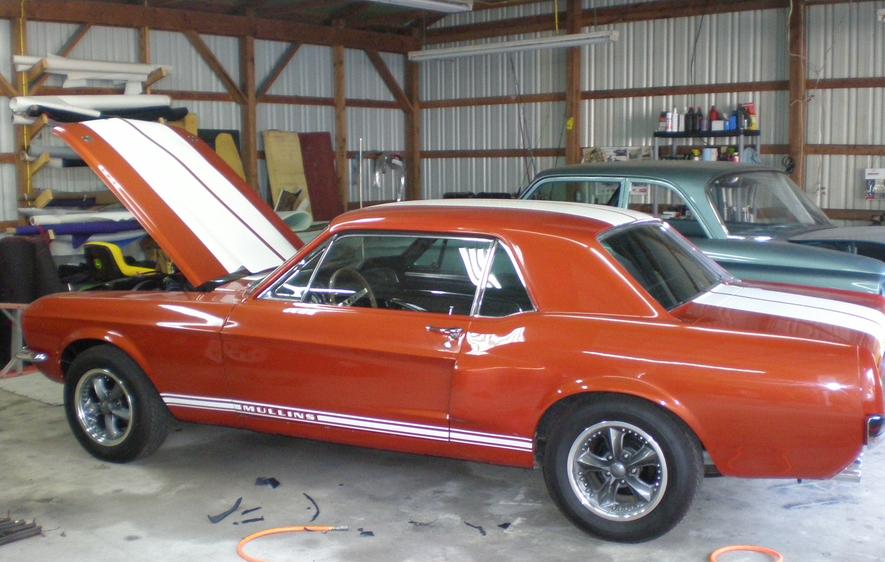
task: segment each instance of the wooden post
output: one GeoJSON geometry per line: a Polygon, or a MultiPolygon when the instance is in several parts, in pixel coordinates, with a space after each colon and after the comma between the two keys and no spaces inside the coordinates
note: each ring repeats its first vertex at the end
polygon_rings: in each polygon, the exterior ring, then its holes
{"type": "MultiPolygon", "coordinates": [[[[151,64],[151,58],[150,29],[147,27],[138,27],[138,43],[139,59],[142,64],[151,64]]],[[[151,86],[146,86],[144,94],[150,94],[152,89],[151,86]]]]}
{"type": "Polygon", "coordinates": [[[801,189],[805,190],[806,153],[807,131],[806,123],[807,113],[807,42],[805,26],[805,0],[794,0],[789,21],[789,130],[789,153],[794,163],[792,178],[799,185],[801,189]]]}
{"type": "Polygon", "coordinates": [[[241,119],[243,162],[246,180],[255,190],[259,192],[258,177],[257,122],[257,101],[255,67],[255,40],[253,36],[240,37],[240,88],[244,95],[244,102],[241,107],[241,119]]]}
{"type": "MultiPolygon", "coordinates": [[[[27,161],[17,157],[16,162],[16,180],[18,188],[18,199],[27,207],[32,197],[32,186],[30,176],[30,167],[27,161]]],[[[21,17],[10,20],[11,52],[15,54],[27,54],[26,20],[21,17]]],[[[29,144],[27,136],[27,128],[23,126],[15,126],[15,150],[16,156],[27,150],[29,144]]],[[[28,72],[14,73],[15,83],[18,95],[28,95],[28,72]]],[[[14,72],[14,64],[12,67],[14,72]]]]}
{"type": "Polygon", "coordinates": [[[349,161],[347,155],[348,142],[346,106],[345,55],[345,49],[343,45],[336,45],[332,47],[333,57],[334,76],[335,133],[336,161],[339,184],[339,190],[344,209],[348,209],[349,199],[349,161]]]}
{"type": "MultiPolygon", "coordinates": [[[[581,159],[582,122],[581,107],[581,89],[583,60],[581,47],[570,47],[567,52],[567,68],[566,101],[567,114],[566,131],[566,164],[580,163],[581,159]]],[[[568,0],[567,15],[568,33],[579,33],[581,28],[581,0],[568,0]]]]}
{"type": "Polygon", "coordinates": [[[405,83],[406,95],[411,106],[406,112],[405,120],[406,132],[406,199],[423,199],[422,174],[422,115],[420,103],[420,64],[408,61],[405,54],[405,83]]]}

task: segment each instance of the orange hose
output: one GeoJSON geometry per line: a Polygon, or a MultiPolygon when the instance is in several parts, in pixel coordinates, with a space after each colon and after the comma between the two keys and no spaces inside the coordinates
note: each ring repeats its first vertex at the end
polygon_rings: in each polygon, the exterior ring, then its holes
{"type": "Polygon", "coordinates": [[[348,530],[348,526],[291,526],[285,527],[273,528],[257,532],[242,539],[237,547],[237,553],[240,557],[248,562],[265,562],[262,560],[251,556],[245,553],[245,546],[249,543],[259,538],[277,534],[307,532],[315,532],[326,533],[332,531],[344,531],[348,530]]]}
{"type": "Polygon", "coordinates": [[[710,562],[719,562],[719,556],[723,554],[737,552],[753,552],[767,555],[771,557],[773,562],[784,562],[784,557],[780,553],[772,549],[766,547],[750,545],[735,545],[719,548],[710,555],[710,562]]]}

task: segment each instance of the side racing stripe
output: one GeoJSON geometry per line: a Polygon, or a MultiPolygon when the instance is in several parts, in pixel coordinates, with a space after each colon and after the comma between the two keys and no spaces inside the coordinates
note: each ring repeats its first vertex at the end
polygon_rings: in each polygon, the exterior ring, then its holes
{"type": "Polygon", "coordinates": [[[698,304],[788,318],[839,327],[861,332],[873,336],[885,349],[885,314],[872,308],[825,298],[805,296],[786,292],[750,287],[746,287],[720,284],[693,300],[698,304]]]}
{"type": "Polygon", "coordinates": [[[365,417],[300,408],[219,398],[164,393],[160,395],[167,406],[241,414],[251,416],[315,425],[322,425],[392,435],[439,441],[460,443],[529,452],[533,451],[533,441],[529,438],[446,428],[447,427],[365,417]]]}

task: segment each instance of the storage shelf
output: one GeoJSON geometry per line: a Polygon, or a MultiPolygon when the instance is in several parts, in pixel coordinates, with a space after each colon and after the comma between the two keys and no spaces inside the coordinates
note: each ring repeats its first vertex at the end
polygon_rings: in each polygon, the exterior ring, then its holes
{"type": "Polygon", "coordinates": [[[734,138],[743,136],[746,137],[756,137],[760,136],[760,130],[740,130],[736,131],[706,131],[697,133],[681,131],[676,132],[654,131],[653,136],[659,138],[734,138]]]}

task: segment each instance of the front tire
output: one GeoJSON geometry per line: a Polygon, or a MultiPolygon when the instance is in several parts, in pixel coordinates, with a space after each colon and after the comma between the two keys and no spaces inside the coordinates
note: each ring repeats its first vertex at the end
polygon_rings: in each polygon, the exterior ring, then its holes
{"type": "Polygon", "coordinates": [[[674,527],[686,514],[703,476],[703,459],[699,442],[684,425],[668,413],[649,403],[629,397],[605,397],[580,406],[565,415],[553,431],[545,453],[543,466],[548,492],[566,516],[581,529],[600,538],[621,542],[641,542],[660,536],[674,527]]]}
{"type": "Polygon", "coordinates": [[[76,438],[89,453],[102,460],[113,462],[127,462],[152,453],[162,444],[168,431],[169,413],[156,390],[142,369],[127,355],[117,348],[105,344],[88,349],[75,358],[67,373],[64,392],[64,402],[68,422],[76,438]]]}

